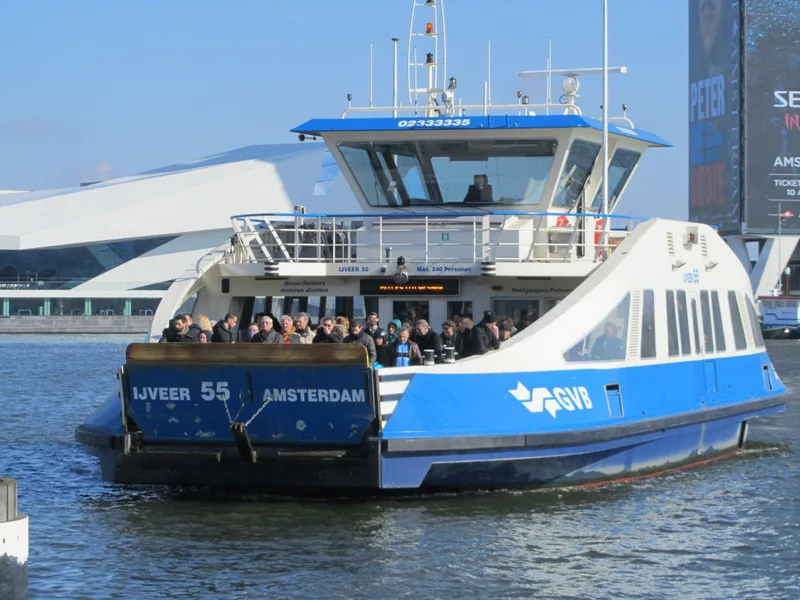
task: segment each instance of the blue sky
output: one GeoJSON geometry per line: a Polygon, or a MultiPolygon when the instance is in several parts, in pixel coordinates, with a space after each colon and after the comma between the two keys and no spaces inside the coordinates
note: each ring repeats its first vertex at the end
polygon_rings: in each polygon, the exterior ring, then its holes
{"type": "MultiPolygon", "coordinates": [[[[247,145],[295,141],[289,129],[310,118],[337,116],[346,104],[345,93],[354,94],[354,104],[367,104],[369,92],[369,43],[374,42],[375,104],[391,103],[392,36],[400,37],[400,99],[406,97],[404,57],[411,0],[310,0],[298,1],[256,0],[38,0],[34,2],[0,1],[0,189],[31,189],[70,186],[85,181],[120,176],[247,145]]],[[[616,114],[624,101],[636,126],[663,135],[676,147],[649,152],[629,188],[620,210],[645,215],[685,217],[688,203],[687,110],[688,3],[684,0],[609,0],[610,64],[628,66],[629,74],[611,77],[610,104],[616,114]]],[[[601,0],[574,0],[570,3],[541,0],[447,0],[448,74],[456,76],[464,103],[481,103],[487,62],[487,39],[492,43],[492,98],[495,103],[515,102],[517,89],[530,94],[532,103],[544,100],[544,81],[518,78],[518,71],[545,68],[548,38],[552,38],[554,69],[602,65],[601,0]]],[[[599,115],[600,78],[583,80],[580,103],[586,115],[599,115]]]]}

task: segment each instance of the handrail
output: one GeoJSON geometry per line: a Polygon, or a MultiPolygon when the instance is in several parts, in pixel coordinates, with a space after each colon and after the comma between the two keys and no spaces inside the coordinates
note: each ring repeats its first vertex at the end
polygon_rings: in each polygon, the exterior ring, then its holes
{"type": "Polygon", "coordinates": [[[425,262],[442,261],[499,263],[597,261],[607,258],[608,248],[617,244],[598,244],[596,236],[578,242],[578,231],[596,230],[594,225],[612,218],[626,220],[625,228],[614,232],[615,241],[628,236],[638,224],[647,220],[641,217],[600,213],[529,212],[494,211],[490,212],[362,213],[329,214],[325,213],[285,213],[237,215],[231,218],[234,234],[229,259],[234,263],[251,263],[314,262],[383,264],[391,261],[391,256],[382,256],[387,246],[403,254],[406,260],[425,262]]]}
{"type": "Polygon", "coordinates": [[[650,218],[628,215],[604,213],[540,212],[488,211],[484,212],[473,212],[455,213],[451,212],[417,213],[337,213],[253,213],[230,216],[231,220],[242,220],[247,218],[260,217],[294,218],[393,218],[397,219],[452,218],[494,216],[530,216],[534,217],[555,216],[623,219],[644,222],[650,218]]]}

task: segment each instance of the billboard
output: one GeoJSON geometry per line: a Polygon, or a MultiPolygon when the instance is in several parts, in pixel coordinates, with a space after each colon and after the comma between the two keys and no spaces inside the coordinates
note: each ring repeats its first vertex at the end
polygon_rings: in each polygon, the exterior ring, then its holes
{"type": "MultiPolygon", "coordinates": [[[[778,229],[778,213],[788,211],[796,215],[800,213],[800,41],[800,0],[745,0],[744,5],[744,113],[743,127],[744,163],[745,231],[755,233],[772,233],[778,229]]],[[[800,232],[800,216],[783,219],[783,231],[800,232]]]]}
{"type": "Polygon", "coordinates": [[[689,53],[690,189],[689,220],[720,226],[720,233],[739,233],[741,228],[741,149],[740,145],[741,99],[741,37],[740,32],[741,0],[689,0],[689,23],[690,45],[689,53]]]}

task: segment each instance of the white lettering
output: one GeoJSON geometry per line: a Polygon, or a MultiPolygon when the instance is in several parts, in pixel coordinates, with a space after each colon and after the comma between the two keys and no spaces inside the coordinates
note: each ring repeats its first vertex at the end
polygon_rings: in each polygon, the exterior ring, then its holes
{"type": "Polygon", "coordinates": [[[561,406],[567,410],[574,411],[575,407],[572,403],[567,393],[564,389],[560,388],[553,388],[553,395],[561,406]]]}
{"type": "Polygon", "coordinates": [[[800,108],[800,90],[776,90],[774,93],[775,102],[773,103],[773,107],[780,108],[800,108]]]}
{"type": "Polygon", "coordinates": [[[361,389],[348,389],[340,390],[334,389],[300,388],[276,389],[265,389],[263,400],[266,401],[271,397],[273,402],[358,402],[363,403],[367,402],[365,390],[361,389]]]}
{"type": "Polygon", "coordinates": [[[790,156],[777,156],[773,164],[774,167],[796,168],[800,168],[800,156],[788,157],[790,156]]]}
{"type": "Polygon", "coordinates": [[[569,396],[571,401],[575,406],[576,408],[581,409],[583,408],[579,392],[577,386],[572,388],[565,388],[565,390],[569,396]]]}
{"type": "Polygon", "coordinates": [[[590,409],[593,407],[592,402],[588,393],[585,387],[579,387],[578,389],[583,400],[585,408],[590,409]]]}
{"type": "Polygon", "coordinates": [[[133,387],[131,391],[132,400],[140,400],[144,401],[157,400],[166,402],[191,401],[191,397],[189,388],[170,387],[133,387]]]}

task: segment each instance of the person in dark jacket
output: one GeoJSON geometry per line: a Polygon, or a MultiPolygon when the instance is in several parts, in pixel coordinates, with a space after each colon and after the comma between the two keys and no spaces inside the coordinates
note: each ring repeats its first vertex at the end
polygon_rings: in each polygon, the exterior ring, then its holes
{"type": "Polygon", "coordinates": [[[441,353],[441,341],[438,334],[432,330],[426,320],[422,319],[416,321],[415,325],[415,329],[411,337],[412,341],[416,343],[424,358],[426,350],[432,350],[434,355],[437,356],[441,353]]]}
{"type": "Polygon", "coordinates": [[[497,317],[493,312],[486,310],[483,319],[477,326],[473,328],[471,337],[472,355],[481,355],[485,354],[490,350],[497,350],[500,346],[497,323],[497,317]]]}
{"type": "Polygon", "coordinates": [[[259,331],[250,341],[254,343],[263,343],[282,344],[284,340],[282,335],[273,328],[274,324],[273,319],[268,315],[264,315],[259,322],[259,331]]]}
{"type": "Polygon", "coordinates": [[[460,321],[457,330],[461,340],[461,348],[460,357],[464,358],[472,356],[472,337],[474,326],[472,319],[468,317],[462,317],[460,321]]]}
{"type": "Polygon", "coordinates": [[[384,367],[394,366],[391,361],[392,357],[392,352],[388,342],[388,334],[385,330],[378,328],[373,335],[376,349],[376,362],[384,367]]]}
{"type": "Polygon", "coordinates": [[[341,340],[334,335],[334,323],[333,319],[329,317],[326,317],[322,319],[321,325],[317,329],[314,337],[312,341],[313,344],[321,344],[319,343],[332,344],[341,343],[341,340]]]}
{"type": "Polygon", "coordinates": [[[217,322],[213,327],[211,339],[211,342],[232,343],[236,340],[236,327],[238,319],[233,313],[227,313],[222,321],[217,322]]]}
{"type": "Polygon", "coordinates": [[[183,314],[183,319],[186,326],[186,331],[184,334],[185,339],[181,341],[192,342],[199,342],[199,336],[202,329],[199,325],[193,322],[193,316],[189,313],[183,314]]]}
{"type": "Polygon", "coordinates": [[[362,324],[358,320],[354,319],[350,322],[350,334],[344,338],[343,343],[358,343],[362,345],[367,349],[369,364],[372,365],[376,360],[376,353],[375,344],[373,338],[363,330],[362,324]]]}
{"type": "Polygon", "coordinates": [[[463,350],[461,346],[462,338],[460,332],[457,331],[455,323],[449,319],[442,324],[441,345],[442,349],[441,360],[444,360],[445,348],[451,347],[454,348],[455,355],[455,359],[463,358],[463,350]]]}
{"type": "Polygon", "coordinates": [[[536,316],[533,310],[527,308],[522,310],[520,318],[516,325],[517,332],[521,331],[530,325],[536,320],[536,316]]]}
{"type": "Polygon", "coordinates": [[[170,319],[168,323],[168,327],[162,330],[162,336],[159,340],[159,343],[174,342],[178,342],[178,329],[175,319],[170,319]]]}

